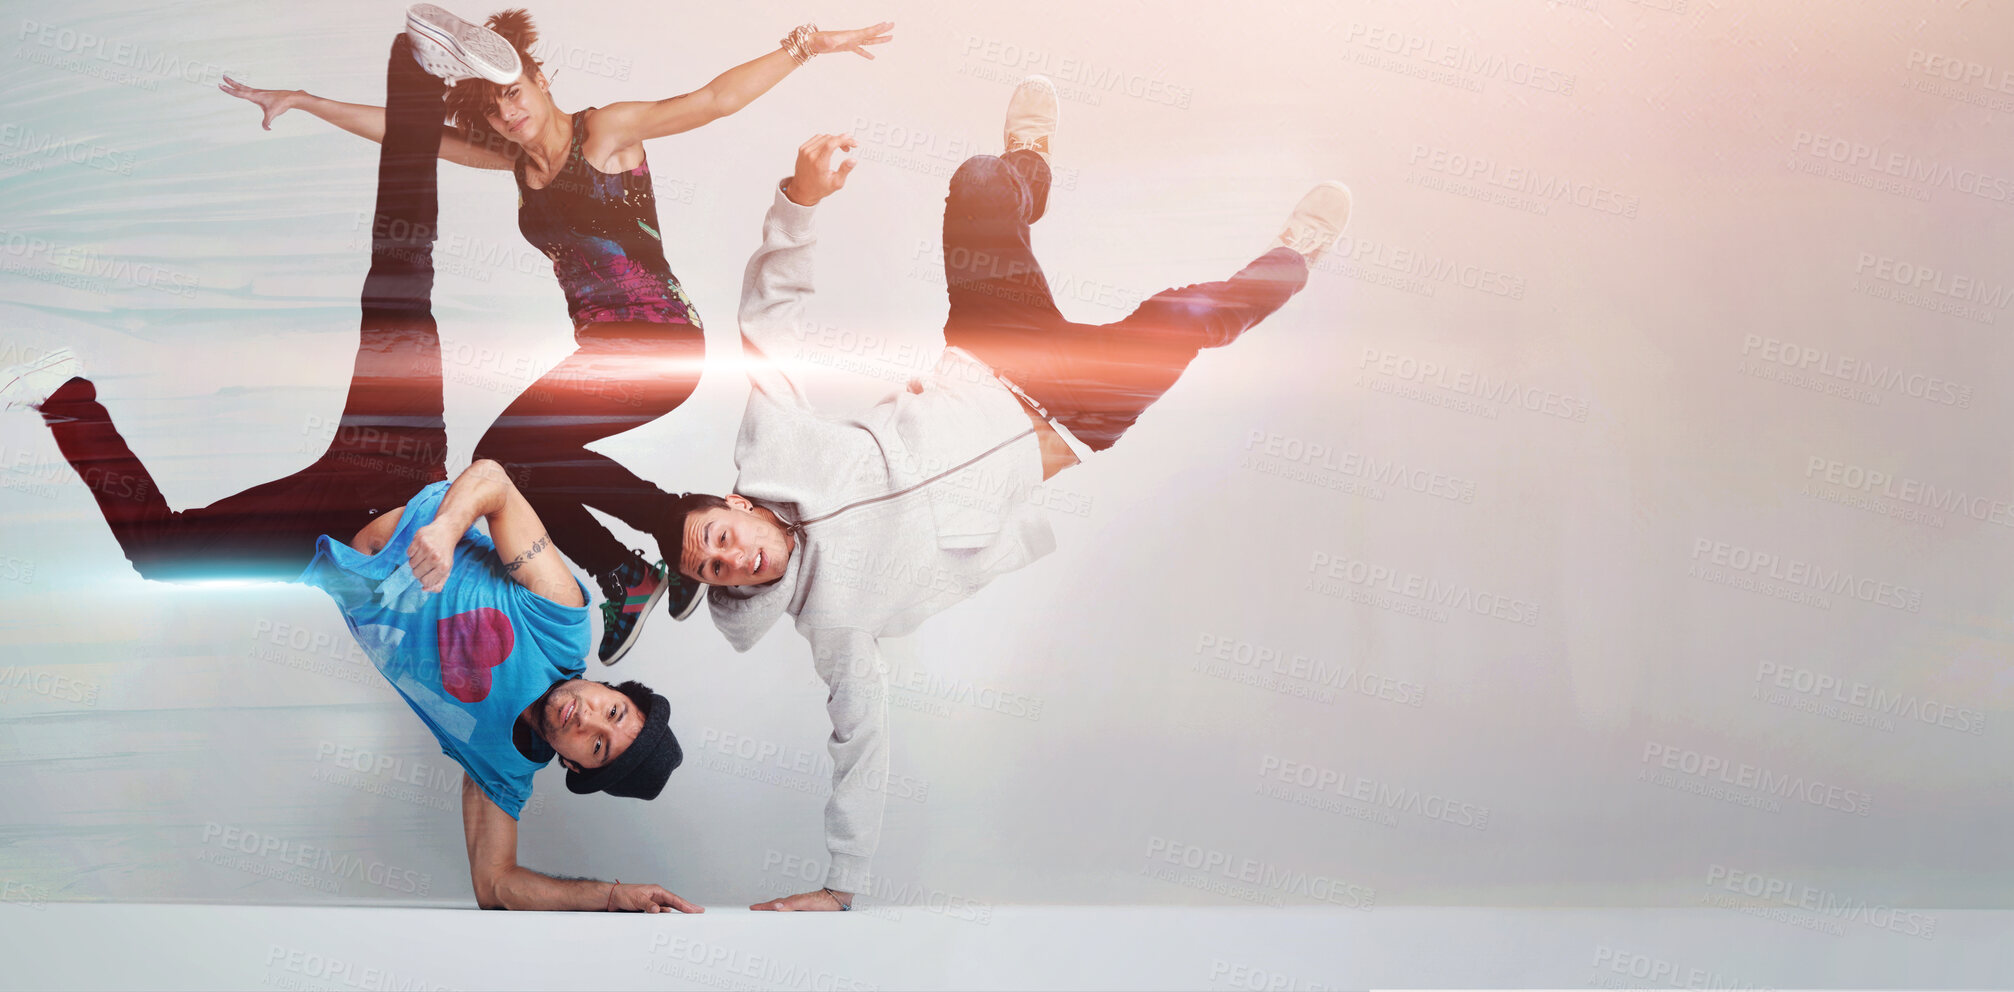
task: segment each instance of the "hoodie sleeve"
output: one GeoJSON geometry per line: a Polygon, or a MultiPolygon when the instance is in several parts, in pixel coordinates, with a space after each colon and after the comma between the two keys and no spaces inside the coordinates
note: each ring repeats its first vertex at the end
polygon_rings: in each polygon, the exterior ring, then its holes
{"type": "Polygon", "coordinates": [[[830,689],[827,706],[833,728],[827,746],[833,761],[833,790],[825,809],[825,828],[830,864],[824,884],[836,890],[858,894],[871,891],[869,863],[878,845],[884,812],[888,765],[887,724],[887,682],[877,639],[867,631],[851,628],[818,628],[808,632],[818,673],[830,689]]]}
{"type": "Polygon", "coordinates": [[[812,250],[816,241],[813,225],[814,209],[791,202],[779,187],[764,221],[762,243],[747,265],[739,312],[745,362],[752,390],[779,405],[810,411],[810,403],[787,372],[791,340],[803,341],[800,326],[805,300],[813,294],[812,250]]]}

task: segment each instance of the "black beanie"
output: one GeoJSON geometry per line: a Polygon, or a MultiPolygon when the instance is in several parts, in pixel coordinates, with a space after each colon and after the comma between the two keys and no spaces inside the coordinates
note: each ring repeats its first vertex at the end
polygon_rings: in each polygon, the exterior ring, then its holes
{"type": "Polygon", "coordinates": [[[643,727],[625,750],[612,761],[598,768],[576,771],[568,770],[565,785],[575,794],[602,792],[615,796],[651,800],[659,794],[672,771],[682,762],[682,751],[669,726],[669,703],[664,697],[653,692],[643,727]]]}

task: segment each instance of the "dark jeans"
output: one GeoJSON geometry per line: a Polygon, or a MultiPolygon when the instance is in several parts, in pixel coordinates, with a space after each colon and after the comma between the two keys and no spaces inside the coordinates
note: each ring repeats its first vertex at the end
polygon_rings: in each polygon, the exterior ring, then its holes
{"type": "Polygon", "coordinates": [[[446,478],[440,348],[429,302],[434,278],[431,253],[437,216],[436,172],[445,85],[418,66],[402,34],[392,46],[387,75],[387,126],[380,158],[370,269],[361,295],[361,336],[348,396],[336,434],[323,456],[301,471],[197,509],[173,512],[115,427],[88,380],[76,377],[58,389],[40,408],[66,458],[89,485],[108,525],[137,571],[149,579],[294,579],[313,556],[316,537],[326,534],[346,542],[377,514],[403,506],[421,487],[446,478]]]}
{"type": "Polygon", "coordinates": [[[577,350],[512,402],[476,445],[476,457],[494,459],[505,467],[563,553],[593,574],[607,573],[634,557],[586,508],[591,505],[655,536],[673,497],[611,458],[587,449],[586,444],[642,426],[680,406],[696,388],[704,359],[704,334],[692,323],[587,323],[576,330],[577,350]]]}
{"type": "Polygon", "coordinates": [[[1284,247],[1271,250],[1226,281],[1193,285],[1156,294],[1121,321],[1097,326],[1071,322],[1060,313],[1030,244],[1030,225],[1044,215],[1051,171],[1038,154],[1019,150],[1004,157],[976,156],[965,161],[952,177],[944,215],[943,244],[950,309],[945,329],[946,344],[967,350],[1009,378],[1092,450],[1106,450],[1176,381],[1201,349],[1226,345],[1276,310],[1306,283],[1308,266],[1300,254],[1284,247]]]}

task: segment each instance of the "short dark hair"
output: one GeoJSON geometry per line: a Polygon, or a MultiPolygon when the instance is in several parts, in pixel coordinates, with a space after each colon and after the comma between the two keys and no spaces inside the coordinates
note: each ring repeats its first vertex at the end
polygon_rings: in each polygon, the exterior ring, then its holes
{"type": "MultiPolygon", "coordinates": [[[[487,118],[504,87],[487,79],[474,77],[459,81],[450,87],[445,99],[446,123],[457,131],[469,143],[514,157],[517,153],[511,142],[489,124],[487,118]]],[[[497,12],[486,19],[485,26],[505,39],[517,52],[525,75],[534,75],[540,72],[542,63],[530,54],[539,39],[528,12],[520,7],[497,12]]]]}
{"type": "Polygon", "coordinates": [[[651,698],[654,694],[650,688],[642,683],[634,680],[629,680],[618,684],[613,684],[612,688],[624,695],[635,705],[639,712],[648,713],[651,706],[651,698]]]}
{"type": "Polygon", "coordinates": [[[724,509],[730,506],[724,498],[704,493],[687,493],[674,498],[667,507],[656,535],[660,546],[660,552],[674,573],[682,574],[680,568],[683,558],[683,542],[687,520],[691,514],[709,509],[724,509]]]}

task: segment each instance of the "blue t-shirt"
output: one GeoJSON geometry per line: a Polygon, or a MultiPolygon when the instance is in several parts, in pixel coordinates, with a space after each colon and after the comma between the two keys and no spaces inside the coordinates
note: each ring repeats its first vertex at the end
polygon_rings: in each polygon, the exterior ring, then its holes
{"type": "Polygon", "coordinates": [[[581,675],[592,634],[588,608],[563,606],[525,588],[506,573],[490,537],[472,528],[460,538],[444,589],[429,595],[411,573],[406,552],[416,530],[434,519],[449,484],[440,481],[424,488],[408,502],[395,534],[379,553],[365,556],[337,537],[320,536],[315,557],[299,580],[323,589],[336,601],[357,641],[441,744],[497,806],[515,819],[531,794],[533,775],[551,756],[535,761],[524,756],[513,742],[513,727],[522,712],[554,683],[581,675]]]}

